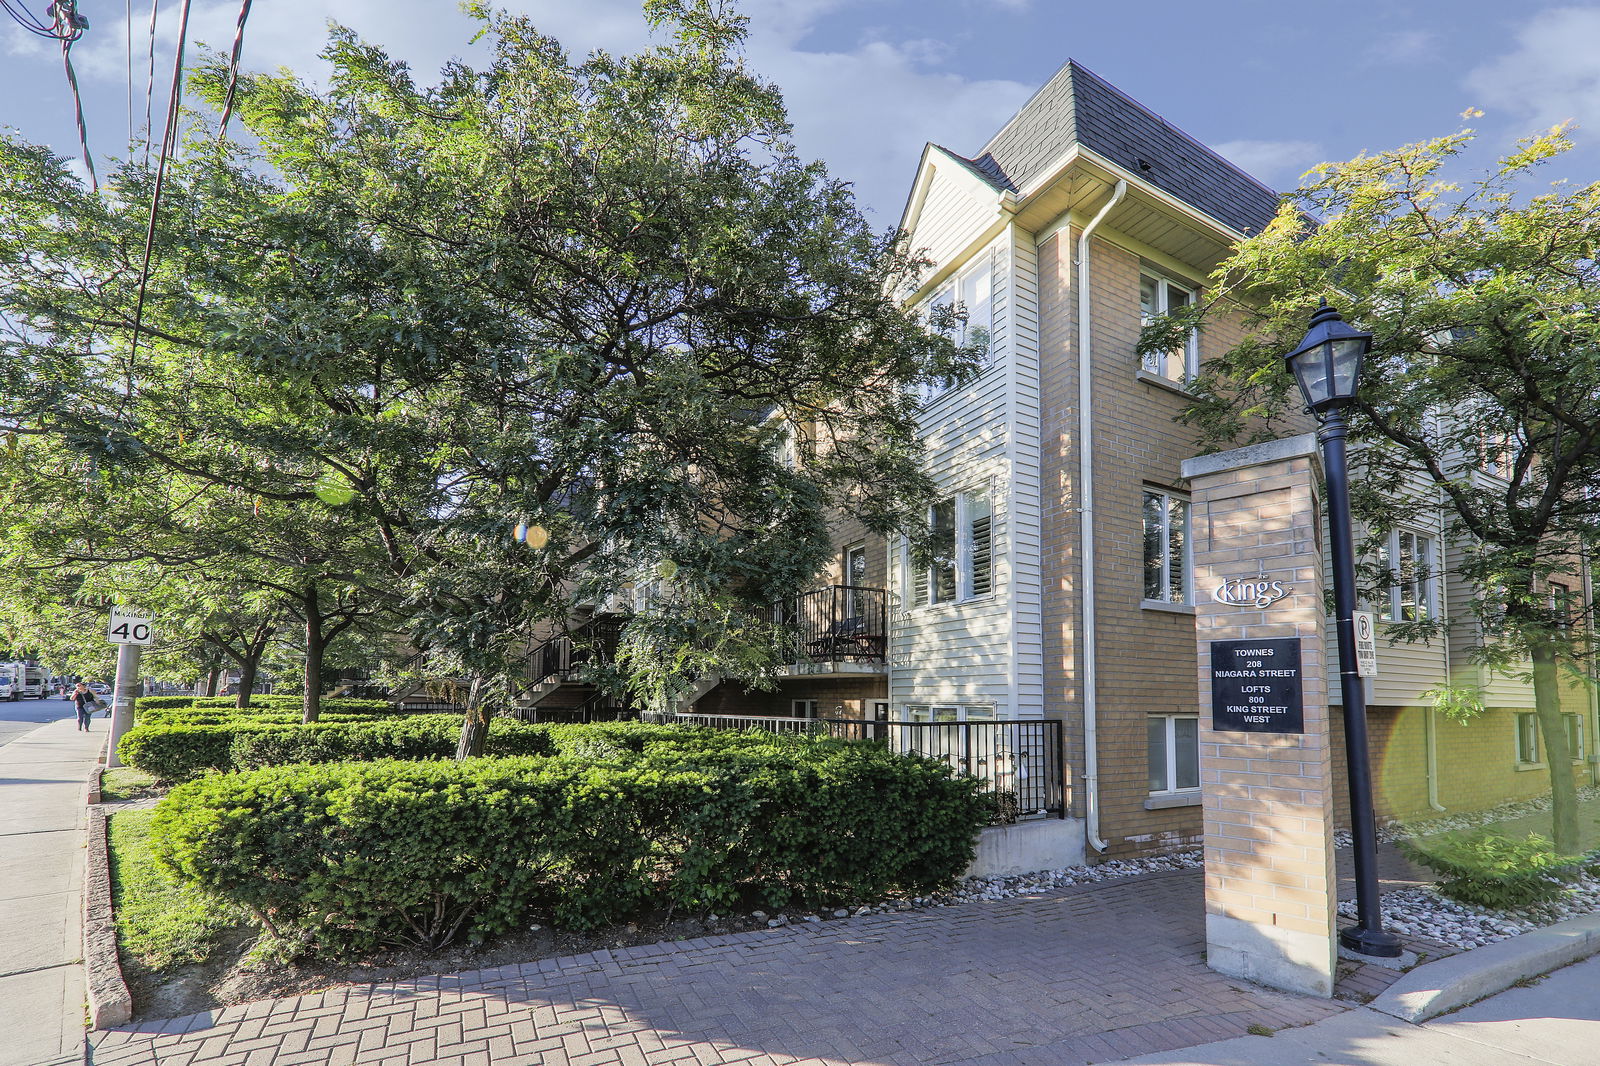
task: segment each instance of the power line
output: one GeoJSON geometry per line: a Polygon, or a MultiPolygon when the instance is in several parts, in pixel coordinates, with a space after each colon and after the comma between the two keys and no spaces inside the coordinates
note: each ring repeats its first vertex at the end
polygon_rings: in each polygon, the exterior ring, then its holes
{"type": "Polygon", "coordinates": [[[219,126],[219,141],[226,138],[226,130],[233,107],[238,78],[239,66],[246,20],[250,11],[252,0],[241,0],[241,4],[230,62],[229,80],[219,126]]]}
{"type": "Polygon", "coordinates": [[[168,160],[175,146],[182,89],[182,66],[191,0],[182,0],[181,4],[168,113],[158,163],[149,216],[145,246],[138,284],[135,316],[129,355],[129,369],[131,374],[139,339],[146,296],[159,206],[168,160]]]}
{"type": "Polygon", "coordinates": [[[84,162],[89,174],[92,190],[98,193],[98,184],[96,171],[87,141],[87,132],[80,92],[70,56],[72,40],[64,37],[60,40],[65,71],[73,99],[76,123],[84,162]]]}
{"type": "Polygon", "coordinates": [[[156,67],[155,58],[157,21],[159,0],[151,0],[151,6],[148,37],[148,72],[145,115],[145,134],[144,163],[148,166],[150,146],[153,136],[153,90],[156,67]]]}
{"type": "Polygon", "coordinates": [[[46,22],[30,12],[16,0],[0,0],[0,6],[19,25],[32,34],[48,39],[70,42],[79,39],[88,27],[88,19],[76,11],[76,0],[53,0],[46,9],[51,21],[46,22]]]}

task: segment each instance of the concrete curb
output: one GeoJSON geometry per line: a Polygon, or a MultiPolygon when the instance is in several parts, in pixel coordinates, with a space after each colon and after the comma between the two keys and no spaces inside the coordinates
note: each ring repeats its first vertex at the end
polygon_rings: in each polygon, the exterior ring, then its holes
{"type": "Polygon", "coordinates": [[[91,769],[87,779],[85,799],[86,806],[97,806],[101,801],[101,792],[102,776],[104,772],[104,767],[98,765],[91,769]]]}
{"type": "Polygon", "coordinates": [[[96,1030],[127,1023],[132,1018],[132,1000],[121,971],[115,933],[107,843],[107,817],[100,810],[89,810],[86,874],[83,899],[84,961],[91,1025],[96,1030]]]}
{"type": "Polygon", "coordinates": [[[1535,977],[1600,952],[1600,913],[1573,919],[1429,963],[1408,972],[1368,1005],[1372,1009],[1407,1022],[1419,1023],[1505,990],[1524,978],[1535,977]]]}

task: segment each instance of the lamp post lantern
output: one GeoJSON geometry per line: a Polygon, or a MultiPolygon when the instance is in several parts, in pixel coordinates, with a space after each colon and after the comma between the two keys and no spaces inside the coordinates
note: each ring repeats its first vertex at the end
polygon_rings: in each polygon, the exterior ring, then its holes
{"type": "Polygon", "coordinates": [[[1347,427],[1343,409],[1354,401],[1364,358],[1371,345],[1372,335],[1353,329],[1324,301],[1312,317],[1309,330],[1297,348],[1284,356],[1308,407],[1321,424],[1318,435],[1325,463],[1343,718],[1346,747],[1358,916],[1356,925],[1339,930],[1340,945],[1363,955],[1392,958],[1401,955],[1400,940],[1383,929],[1376,865],[1376,842],[1364,686],[1358,670],[1353,620],[1356,598],[1346,447],[1347,427]]]}

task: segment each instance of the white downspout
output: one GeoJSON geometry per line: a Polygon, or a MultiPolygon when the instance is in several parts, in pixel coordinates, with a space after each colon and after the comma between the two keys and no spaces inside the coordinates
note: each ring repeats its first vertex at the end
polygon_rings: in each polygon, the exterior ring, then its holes
{"type": "Polygon", "coordinates": [[[1099,835],[1098,755],[1097,744],[1097,652],[1094,559],[1092,377],[1089,265],[1089,240],[1094,231],[1127,192],[1127,181],[1118,180],[1110,198],[1079,235],[1077,260],[1078,312],[1078,400],[1079,498],[1081,557],[1080,600],[1082,607],[1082,698],[1085,754],[1084,767],[1086,830],[1087,843],[1096,851],[1105,851],[1108,845],[1099,835]]]}
{"type": "MultiPolygon", "coordinates": [[[[1427,801],[1433,811],[1443,813],[1448,809],[1439,802],[1437,740],[1437,711],[1431,704],[1425,708],[1425,746],[1427,801]]],[[[1438,578],[1438,601],[1440,614],[1447,614],[1448,588],[1445,560],[1447,548],[1442,526],[1439,539],[1438,578]]],[[[1445,685],[1454,687],[1451,659],[1449,633],[1443,639],[1445,685]]],[[[1436,505],[1442,514],[1445,503],[1442,489],[1436,493],[1436,505]]]]}

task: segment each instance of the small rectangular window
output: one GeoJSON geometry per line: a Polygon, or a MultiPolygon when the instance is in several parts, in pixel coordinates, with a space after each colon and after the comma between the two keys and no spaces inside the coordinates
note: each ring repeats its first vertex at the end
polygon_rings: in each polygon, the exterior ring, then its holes
{"type": "MultiPolygon", "coordinates": [[[[1157,317],[1190,305],[1195,300],[1193,291],[1163,277],[1147,273],[1140,276],[1140,299],[1141,325],[1147,325],[1157,317]]],[[[1177,382],[1186,382],[1198,373],[1198,344],[1196,335],[1192,330],[1182,344],[1167,352],[1147,352],[1143,357],[1142,367],[1146,372],[1177,382]]]]}
{"type": "Polygon", "coordinates": [[[931,510],[930,525],[934,542],[934,556],[931,575],[932,591],[931,603],[947,603],[956,598],[956,560],[955,555],[956,523],[956,504],[954,498],[948,498],[934,504],[931,510]]]}
{"type": "Polygon", "coordinates": [[[1538,726],[1536,714],[1530,713],[1517,713],[1515,717],[1516,739],[1516,755],[1518,763],[1531,765],[1541,763],[1538,726]]]}
{"type": "Polygon", "coordinates": [[[1571,593],[1570,587],[1563,583],[1553,581],[1549,582],[1549,605],[1552,626],[1559,631],[1569,629],[1572,620],[1571,593]]]}
{"type": "Polygon", "coordinates": [[[791,701],[791,709],[792,717],[799,718],[817,718],[817,701],[813,699],[799,699],[791,701]]]}
{"type": "Polygon", "coordinates": [[[1193,603],[1189,579],[1189,501],[1175,494],[1160,490],[1147,489],[1144,494],[1143,519],[1144,583],[1143,596],[1147,600],[1178,604],[1193,603]]]}
{"type": "Polygon", "coordinates": [[[1147,759],[1149,792],[1166,793],[1193,790],[1199,788],[1198,749],[1198,717],[1193,715],[1149,715],[1147,719],[1147,759]]]}
{"type": "Polygon", "coordinates": [[[1564,714],[1564,721],[1569,757],[1573,761],[1582,761],[1585,757],[1585,751],[1583,723],[1582,717],[1577,714],[1564,714]]]}

